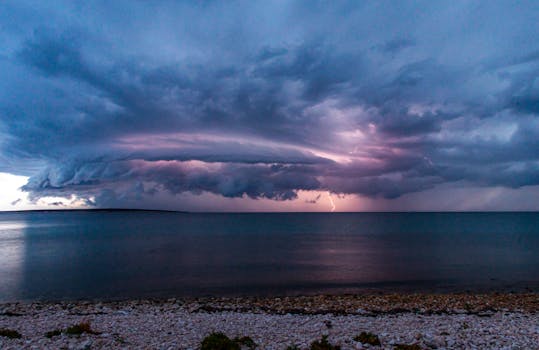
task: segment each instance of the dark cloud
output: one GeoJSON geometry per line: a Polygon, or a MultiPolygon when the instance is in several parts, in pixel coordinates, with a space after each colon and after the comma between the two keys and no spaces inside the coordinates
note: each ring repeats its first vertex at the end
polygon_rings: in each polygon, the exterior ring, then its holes
{"type": "Polygon", "coordinates": [[[515,188],[539,184],[539,62],[535,16],[539,7],[533,2],[517,7],[499,4],[487,8],[464,1],[459,7],[447,2],[410,4],[345,2],[340,4],[301,2],[280,5],[245,2],[170,3],[60,4],[50,5],[21,2],[0,4],[2,27],[0,57],[0,171],[32,176],[24,188],[32,197],[76,195],[92,205],[115,205],[156,196],[159,192],[200,194],[207,192],[224,196],[286,200],[296,198],[299,190],[312,190],[390,198],[462,181],[483,187],[500,186],[515,188]]]}
{"type": "Polygon", "coordinates": [[[378,50],[379,49],[385,53],[393,54],[394,55],[405,49],[415,45],[415,41],[409,38],[398,37],[391,39],[378,47],[378,50]]]}
{"type": "Polygon", "coordinates": [[[43,73],[50,76],[69,75],[83,79],[87,79],[91,77],[90,73],[86,71],[86,68],[82,61],[81,53],[79,51],[78,39],[64,32],[57,36],[52,35],[46,28],[38,29],[34,32],[34,37],[26,41],[23,47],[18,53],[18,57],[20,61],[39,70],[43,73]]]}
{"type": "Polygon", "coordinates": [[[319,200],[321,198],[321,194],[318,194],[317,196],[311,199],[305,200],[305,203],[310,204],[316,204],[319,200]]]}

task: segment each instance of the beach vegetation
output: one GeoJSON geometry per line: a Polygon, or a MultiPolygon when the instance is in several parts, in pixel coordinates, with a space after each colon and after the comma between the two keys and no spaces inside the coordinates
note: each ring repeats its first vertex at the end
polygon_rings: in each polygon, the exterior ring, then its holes
{"type": "Polygon", "coordinates": [[[244,337],[235,337],[233,341],[237,343],[240,347],[244,347],[250,350],[252,350],[256,349],[257,346],[253,339],[247,336],[242,336],[244,337]]]}
{"type": "Polygon", "coordinates": [[[397,344],[394,346],[394,350],[422,350],[422,348],[417,344],[397,344]]]}
{"type": "Polygon", "coordinates": [[[45,337],[50,338],[61,335],[63,333],[69,335],[80,335],[84,333],[88,334],[92,334],[96,335],[100,333],[92,329],[90,323],[88,322],[82,322],[77,324],[76,324],[67,328],[63,330],[59,329],[53,330],[45,333],[45,337]]]}
{"type": "Polygon", "coordinates": [[[375,334],[368,332],[361,332],[361,333],[353,338],[354,341],[359,342],[363,344],[368,344],[374,346],[380,346],[381,344],[379,337],[375,334]]]}
{"type": "Polygon", "coordinates": [[[127,344],[127,342],[123,337],[116,333],[113,334],[115,340],[119,343],[122,344],[127,344]]]}
{"type": "Polygon", "coordinates": [[[231,339],[223,333],[219,332],[214,332],[204,338],[201,344],[200,350],[241,350],[240,344],[236,341],[231,339]]]}
{"type": "Polygon", "coordinates": [[[337,345],[333,345],[328,341],[328,337],[327,335],[323,335],[321,339],[313,342],[311,344],[310,350],[339,350],[342,348],[341,347],[337,345]]]}
{"type": "Polygon", "coordinates": [[[84,333],[91,334],[99,334],[99,332],[94,331],[91,327],[90,323],[88,322],[82,322],[66,328],[65,333],[69,335],[80,335],[84,333]]]}
{"type": "Polygon", "coordinates": [[[20,339],[22,336],[18,331],[9,329],[1,328],[0,329],[0,336],[5,337],[12,339],[20,339]]]}
{"type": "Polygon", "coordinates": [[[49,338],[53,338],[52,337],[61,335],[62,331],[62,330],[57,329],[57,330],[50,331],[45,333],[45,337],[49,338]]]}
{"type": "Polygon", "coordinates": [[[295,344],[289,346],[285,349],[288,350],[300,350],[300,348],[295,344]]]}

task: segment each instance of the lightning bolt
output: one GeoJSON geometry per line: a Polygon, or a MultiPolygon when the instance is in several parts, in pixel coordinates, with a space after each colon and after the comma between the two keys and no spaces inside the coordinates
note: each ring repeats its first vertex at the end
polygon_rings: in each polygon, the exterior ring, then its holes
{"type": "Polygon", "coordinates": [[[330,203],[332,207],[331,212],[334,212],[336,208],[335,204],[331,196],[331,194],[328,190],[328,196],[330,203]]]}

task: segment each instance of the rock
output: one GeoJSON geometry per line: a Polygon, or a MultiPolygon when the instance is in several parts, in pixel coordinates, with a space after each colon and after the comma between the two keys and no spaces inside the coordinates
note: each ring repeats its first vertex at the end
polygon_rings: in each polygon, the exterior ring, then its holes
{"type": "MultiPolygon", "coordinates": [[[[186,349],[198,349],[203,338],[211,332],[223,332],[231,337],[250,336],[258,345],[258,349],[271,350],[282,350],[295,343],[301,349],[308,349],[312,341],[327,333],[332,343],[340,345],[343,350],[358,349],[367,349],[365,345],[353,342],[353,337],[364,330],[379,334],[382,347],[368,347],[368,349],[391,349],[397,344],[417,344],[426,349],[535,349],[539,338],[538,315],[533,308],[538,298],[519,296],[528,300],[528,311],[515,311],[514,305],[506,312],[493,311],[492,317],[479,317],[477,313],[462,314],[427,312],[421,316],[412,311],[389,312],[397,308],[411,310],[425,308],[429,311],[430,307],[420,305],[422,298],[417,299],[415,307],[408,304],[415,296],[379,296],[360,304],[354,300],[364,297],[335,296],[316,299],[310,297],[284,298],[280,300],[259,298],[253,303],[247,298],[228,300],[224,298],[185,300],[180,307],[164,301],[102,302],[101,308],[109,312],[96,315],[91,313],[99,308],[92,302],[71,302],[72,312],[64,309],[68,304],[45,303],[23,304],[0,304],[1,310],[12,310],[22,315],[14,317],[0,315],[0,327],[15,329],[25,336],[17,341],[0,337],[1,350],[28,349],[123,349],[127,348],[186,349]],[[50,339],[44,337],[45,332],[63,328],[84,321],[90,321],[93,328],[102,334],[84,334],[79,337],[61,335],[50,339]],[[191,313],[187,310],[210,305],[215,311],[207,312],[199,311],[191,313]],[[319,310],[341,310],[344,306],[350,313],[334,315],[319,310]],[[358,309],[379,310],[376,314],[356,314],[358,309]],[[284,313],[294,310],[303,310],[307,307],[313,313],[308,315],[297,312],[284,313]],[[337,304],[344,297],[347,303],[337,304]]],[[[472,305],[474,310],[483,310],[471,296],[461,296],[472,305]]],[[[443,304],[442,310],[456,310],[460,304],[449,305],[443,304]]],[[[498,306],[494,301],[488,305],[495,311],[498,306]]],[[[443,295],[442,300],[450,298],[443,295]]]]}

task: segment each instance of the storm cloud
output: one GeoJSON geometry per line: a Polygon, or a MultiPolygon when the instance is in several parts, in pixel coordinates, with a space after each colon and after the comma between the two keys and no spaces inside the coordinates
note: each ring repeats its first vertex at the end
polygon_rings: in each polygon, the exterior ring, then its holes
{"type": "Polygon", "coordinates": [[[31,177],[23,189],[34,199],[46,196],[69,198],[74,195],[95,206],[121,205],[123,199],[143,200],[161,192],[202,194],[206,192],[232,198],[264,198],[279,201],[296,199],[299,191],[318,191],[391,199],[463,182],[474,186],[516,188],[539,185],[539,40],[539,5],[534,2],[472,2],[468,1],[408,2],[242,2],[91,2],[83,3],[8,1],[0,3],[0,172],[31,177]]]}

